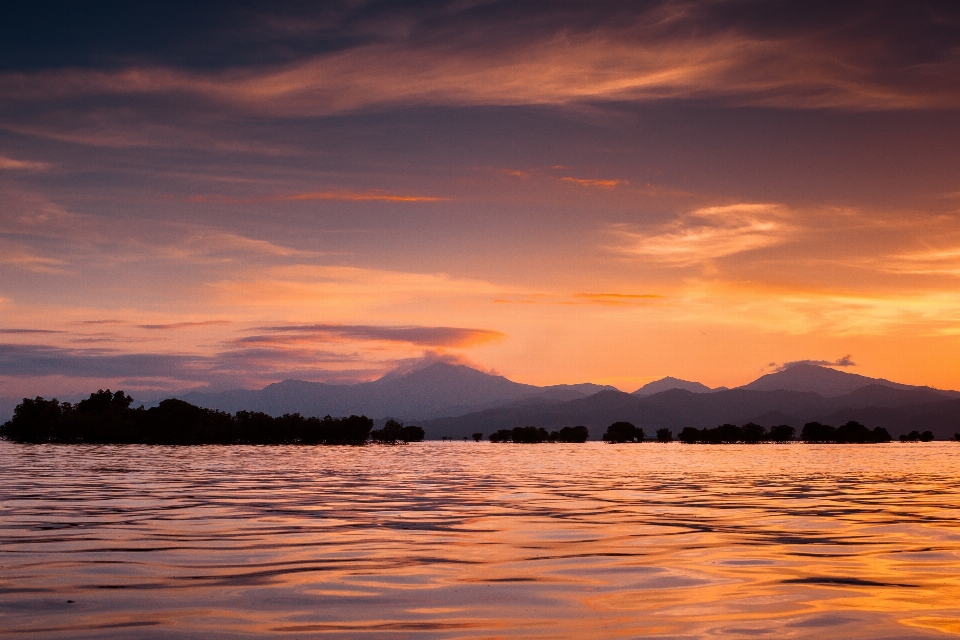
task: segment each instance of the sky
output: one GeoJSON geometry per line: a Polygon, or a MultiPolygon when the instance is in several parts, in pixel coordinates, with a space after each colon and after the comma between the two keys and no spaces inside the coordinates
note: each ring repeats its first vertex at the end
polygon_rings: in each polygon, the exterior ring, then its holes
{"type": "Polygon", "coordinates": [[[258,388],[287,378],[352,383],[436,361],[458,362],[534,385],[598,382],[630,391],[666,375],[733,387],[802,359],[906,383],[960,390],[960,6],[953,2],[686,1],[588,2],[57,2],[4,0],[0,7],[0,396],[70,395],[108,387],[142,395],[193,389],[258,388]]]}

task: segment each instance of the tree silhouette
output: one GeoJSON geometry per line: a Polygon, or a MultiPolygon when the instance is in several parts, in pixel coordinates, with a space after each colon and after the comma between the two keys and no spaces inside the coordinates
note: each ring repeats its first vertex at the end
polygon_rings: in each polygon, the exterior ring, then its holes
{"type": "Polygon", "coordinates": [[[784,443],[793,440],[795,435],[795,428],[788,425],[778,425],[771,428],[767,438],[777,443],[784,443]]]}
{"type": "Polygon", "coordinates": [[[673,442],[673,436],[672,431],[666,428],[661,428],[656,431],[656,437],[658,442],[664,443],[673,442]]]}
{"type": "Polygon", "coordinates": [[[762,442],[767,438],[767,434],[765,428],[762,426],[751,422],[744,425],[741,429],[741,437],[743,442],[749,444],[756,444],[762,442]]]}
{"type": "Polygon", "coordinates": [[[482,440],[483,436],[482,432],[477,432],[472,434],[472,437],[474,441],[479,442],[482,440]]]}
{"type": "Polygon", "coordinates": [[[606,442],[612,443],[643,442],[645,435],[643,429],[639,428],[628,422],[615,422],[608,427],[602,438],[606,442]]]}

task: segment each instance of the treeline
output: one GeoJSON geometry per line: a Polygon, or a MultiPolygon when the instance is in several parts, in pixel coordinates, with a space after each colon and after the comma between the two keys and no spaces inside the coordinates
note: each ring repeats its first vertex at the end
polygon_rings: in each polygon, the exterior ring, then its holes
{"type": "Polygon", "coordinates": [[[851,421],[837,428],[816,422],[807,423],[803,428],[801,435],[802,440],[809,443],[838,443],[842,444],[853,443],[884,443],[892,441],[892,437],[886,429],[879,427],[870,430],[859,422],[851,421]]]}
{"type": "MultiPolygon", "coordinates": [[[[530,426],[503,429],[491,434],[489,438],[491,442],[507,442],[533,444],[548,442],[571,443],[583,443],[588,439],[589,435],[588,429],[584,426],[565,427],[557,431],[548,432],[544,429],[530,426]]],[[[482,434],[476,434],[474,439],[479,440],[476,436],[482,434]]]]}
{"type": "Polygon", "coordinates": [[[26,399],[16,407],[13,418],[0,427],[0,437],[17,442],[44,443],[155,444],[170,445],[217,444],[302,444],[359,445],[371,438],[375,441],[387,443],[419,441],[425,436],[423,430],[391,420],[381,429],[373,431],[373,421],[365,416],[334,418],[303,417],[299,414],[286,414],[276,418],[264,413],[241,411],[234,414],[199,407],[178,399],[166,399],[151,409],[131,408],[132,398],[121,391],[115,393],[101,390],[75,404],[42,398],[26,399]]]}
{"type": "MultiPolygon", "coordinates": [[[[784,443],[795,439],[795,429],[787,425],[774,426],[769,431],[760,425],[753,423],[748,423],[742,426],[726,424],[713,428],[684,428],[678,435],[679,441],[690,444],[730,444],[737,443],[752,444],[766,442],[784,443]]],[[[809,443],[879,443],[890,442],[892,438],[885,428],[878,427],[872,430],[857,422],[851,421],[837,428],[816,422],[807,423],[801,431],[800,440],[809,443]]]]}
{"type": "Polygon", "coordinates": [[[689,444],[731,444],[738,443],[753,444],[765,442],[775,442],[780,443],[792,441],[795,435],[795,429],[787,425],[774,426],[769,431],[762,426],[751,422],[741,426],[726,424],[711,428],[696,429],[688,427],[680,431],[678,438],[681,442],[689,444]]]}

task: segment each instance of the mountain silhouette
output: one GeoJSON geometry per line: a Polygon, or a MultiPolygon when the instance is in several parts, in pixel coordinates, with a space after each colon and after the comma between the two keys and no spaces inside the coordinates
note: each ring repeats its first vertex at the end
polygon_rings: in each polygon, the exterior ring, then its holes
{"type": "Polygon", "coordinates": [[[562,403],[546,403],[494,408],[461,416],[428,421],[422,424],[429,438],[446,436],[458,438],[475,431],[493,431],[531,424],[551,430],[573,425],[587,425],[593,439],[597,439],[606,427],[617,421],[627,421],[651,433],[661,428],[669,428],[676,433],[684,427],[711,428],[724,423],[743,424],[751,421],[768,427],[785,423],[799,430],[806,422],[817,421],[833,425],[855,420],[872,427],[883,426],[895,436],[914,430],[932,430],[938,439],[949,439],[960,430],[960,402],[955,393],[915,387],[902,389],[872,383],[841,396],[825,397],[812,391],[732,389],[705,393],[695,393],[681,389],[673,389],[646,396],[609,391],[562,403]]]}
{"type": "Polygon", "coordinates": [[[799,430],[806,422],[815,421],[838,425],[854,419],[870,427],[883,426],[895,436],[914,430],[932,430],[938,438],[950,438],[960,430],[960,393],[907,385],[840,371],[816,365],[798,364],[735,389],[711,389],[702,384],[668,377],[646,385],[632,394],[596,384],[538,386],[519,383],[465,366],[438,362],[413,371],[396,371],[374,381],[355,384],[328,384],[289,379],[258,390],[236,390],[217,393],[186,393],[177,397],[200,406],[232,412],[240,410],[261,411],[275,416],[295,412],[310,416],[362,414],[380,420],[390,417],[421,425],[429,438],[462,437],[528,425],[554,430],[567,426],[585,425],[595,440],[613,422],[628,421],[650,433],[665,427],[677,432],[684,427],[711,428],[721,424],[754,422],[766,426],[787,424],[799,430]]]}
{"type": "Polygon", "coordinates": [[[878,385],[899,389],[909,389],[914,387],[881,379],[871,378],[857,374],[844,372],[818,365],[800,363],[788,367],[780,371],[762,376],[756,380],[739,388],[748,390],[769,391],[774,390],[807,391],[816,393],[824,397],[841,396],[870,385],[878,385]]]}
{"type": "Polygon", "coordinates": [[[199,406],[231,412],[242,410],[260,411],[273,415],[298,412],[304,415],[342,415],[361,414],[377,418],[391,417],[406,420],[416,420],[457,415],[523,400],[562,402],[586,396],[611,387],[593,384],[559,385],[542,387],[514,382],[502,376],[488,374],[466,366],[439,362],[411,372],[388,374],[375,381],[355,384],[328,384],[294,380],[289,380],[269,385],[261,390],[235,390],[217,393],[186,393],[177,397],[199,406]]]}
{"type": "Polygon", "coordinates": [[[640,388],[634,391],[632,395],[641,396],[651,395],[673,389],[681,389],[695,393],[708,393],[714,390],[701,383],[682,380],[677,378],[669,376],[646,384],[640,388]]]}

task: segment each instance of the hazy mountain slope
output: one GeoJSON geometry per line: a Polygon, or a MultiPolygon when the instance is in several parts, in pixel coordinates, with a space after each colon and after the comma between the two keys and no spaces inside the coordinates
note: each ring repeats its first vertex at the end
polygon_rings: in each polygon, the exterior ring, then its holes
{"type": "Polygon", "coordinates": [[[939,437],[947,437],[960,430],[960,400],[945,400],[942,394],[923,389],[897,389],[880,385],[872,385],[839,397],[827,398],[814,393],[782,390],[764,391],[736,389],[705,394],[675,389],[644,397],[616,392],[603,392],[585,398],[557,404],[521,404],[421,423],[430,438],[465,436],[478,431],[487,434],[499,429],[530,425],[552,429],[581,424],[589,428],[592,438],[598,438],[610,423],[625,420],[643,428],[650,434],[660,427],[670,428],[676,433],[684,427],[711,427],[726,423],[742,424],[753,421],[768,427],[777,424],[789,424],[799,430],[807,421],[819,421],[837,425],[850,420],[858,420],[869,426],[887,426],[895,436],[916,428],[927,417],[934,422],[919,430],[934,429],[939,437]]]}
{"type": "Polygon", "coordinates": [[[955,433],[960,433],[960,399],[952,399],[935,403],[928,403],[895,407],[879,407],[845,408],[823,417],[820,421],[830,424],[837,425],[854,420],[872,427],[878,426],[886,428],[895,438],[914,430],[922,431],[931,430],[937,439],[946,440],[953,439],[955,433]]]}
{"type": "Polygon", "coordinates": [[[657,428],[666,427],[676,430],[686,426],[702,427],[713,426],[725,422],[744,422],[755,416],[769,411],[784,410],[790,412],[823,410],[825,399],[815,394],[785,391],[765,392],[734,390],[706,394],[674,389],[650,396],[642,397],[615,391],[605,391],[585,398],[558,404],[497,408],[453,418],[433,420],[421,424],[432,439],[443,436],[461,437],[477,431],[489,433],[498,429],[529,425],[553,429],[565,426],[583,425],[588,427],[593,438],[599,437],[608,425],[616,421],[625,420],[643,428],[650,434],[657,428]]]}
{"type": "Polygon", "coordinates": [[[687,381],[668,376],[659,380],[648,383],[632,393],[632,395],[641,396],[646,396],[674,389],[680,389],[696,393],[707,393],[713,391],[711,388],[698,382],[687,381]]]}

